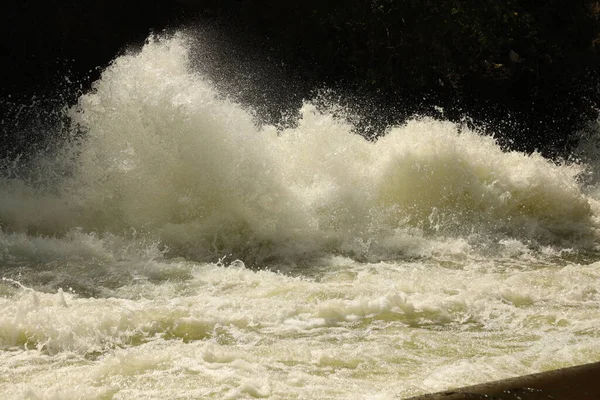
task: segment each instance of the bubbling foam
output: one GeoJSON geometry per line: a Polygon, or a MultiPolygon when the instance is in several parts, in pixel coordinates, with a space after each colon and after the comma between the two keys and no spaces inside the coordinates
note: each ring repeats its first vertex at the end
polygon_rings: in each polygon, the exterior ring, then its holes
{"type": "Polygon", "coordinates": [[[458,249],[512,238],[532,246],[553,244],[560,247],[595,246],[596,240],[596,202],[584,194],[579,179],[583,166],[554,164],[538,155],[503,151],[491,137],[484,137],[458,124],[421,117],[390,129],[386,135],[373,143],[353,133],[353,125],[308,103],[301,108],[296,126],[278,130],[275,126],[257,126],[252,113],[217,93],[207,80],[192,70],[189,60],[189,43],[182,34],[168,39],[151,38],[139,53],[118,57],[70,112],[73,127],[82,134],[67,144],[52,164],[44,163],[49,180],[59,174],[58,184],[34,187],[17,178],[0,182],[0,220],[5,230],[51,236],[64,235],[76,228],[101,234],[145,235],[161,242],[168,254],[209,261],[228,254],[254,262],[336,253],[369,258],[430,255],[446,248],[458,249]]]}

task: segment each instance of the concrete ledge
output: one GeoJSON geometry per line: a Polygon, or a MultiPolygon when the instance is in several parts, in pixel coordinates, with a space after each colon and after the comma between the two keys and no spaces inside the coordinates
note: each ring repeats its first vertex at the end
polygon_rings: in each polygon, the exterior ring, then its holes
{"type": "Polygon", "coordinates": [[[414,397],[408,400],[477,400],[481,399],[492,400],[586,400],[600,400],[600,362],[589,364],[518,377],[450,390],[438,393],[414,397]]]}

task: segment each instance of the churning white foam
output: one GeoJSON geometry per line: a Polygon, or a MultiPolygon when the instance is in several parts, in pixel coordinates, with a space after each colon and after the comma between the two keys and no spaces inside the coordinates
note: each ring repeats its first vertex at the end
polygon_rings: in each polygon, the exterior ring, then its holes
{"type": "Polygon", "coordinates": [[[82,96],[70,115],[76,134],[52,162],[39,162],[48,182],[31,185],[17,179],[3,179],[0,192],[0,220],[5,231],[60,237],[75,229],[102,234],[143,235],[159,242],[170,255],[213,261],[229,253],[253,263],[332,253],[370,259],[429,255],[474,245],[491,249],[500,240],[515,239],[529,246],[588,247],[596,245],[596,203],[582,192],[579,176],[584,169],[578,165],[557,165],[539,156],[503,151],[493,139],[452,123],[422,117],[389,129],[386,135],[373,143],[352,132],[351,124],[306,102],[294,127],[258,126],[250,112],[216,92],[208,81],[190,68],[187,39],[178,34],[170,39],[150,39],[140,52],[118,57],[103,73],[90,92],[82,96]]]}
{"type": "Polygon", "coordinates": [[[186,280],[171,279],[163,282],[137,281],[118,288],[110,298],[83,298],[69,291],[42,293],[5,280],[2,285],[0,325],[0,392],[11,398],[105,398],[112,393],[118,398],[349,398],[365,399],[381,396],[395,398],[449,387],[589,361],[599,358],[598,335],[598,265],[539,268],[504,269],[487,263],[455,269],[431,262],[360,264],[348,259],[331,259],[327,269],[316,280],[248,269],[239,261],[228,266],[179,262],[164,263],[157,268],[174,269],[176,263],[190,272],[186,280]]]}
{"type": "Polygon", "coordinates": [[[252,113],[221,95],[190,66],[187,39],[177,35],[169,39],[150,39],[140,52],[117,58],[70,112],[74,133],[57,154],[38,158],[29,171],[20,171],[0,180],[0,260],[3,278],[0,288],[0,392],[5,398],[26,399],[334,398],[387,399],[598,360],[600,278],[596,254],[598,203],[581,181],[584,165],[554,163],[539,156],[503,151],[493,139],[450,122],[419,118],[389,129],[386,135],[373,143],[354,133],[350,123],[306,102],[293,127],[281,128],[256,124],[252,113]]]}

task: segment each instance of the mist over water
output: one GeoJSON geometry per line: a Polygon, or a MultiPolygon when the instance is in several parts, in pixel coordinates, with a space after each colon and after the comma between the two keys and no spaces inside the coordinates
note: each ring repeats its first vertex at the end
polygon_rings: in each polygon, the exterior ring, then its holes
{"type": "Polygon", "coordinates": [[[254,112],[218,92],[208,78],[192,68],[189,39],[179,34],[167,39],[151,38],[140,52],[118,57],[69,111],[70,132],[54,151],[34,159],[25,170],[11,170],[0,180],[0,256],[3,280],[0,284],[0,392],[11,398],[402,398],[435,390],[600,360],[600,280],[598,246],[599,205],[590,150],[583,162],[558,164],[538,155],[504,151],[493,138],[444,120],[416,117],[400,126],[391,126],[383,137],[371,142],[358,135],[334,103],[328,109],[305,101],[295,122],[284,127],[258,123],[254,112]]]}

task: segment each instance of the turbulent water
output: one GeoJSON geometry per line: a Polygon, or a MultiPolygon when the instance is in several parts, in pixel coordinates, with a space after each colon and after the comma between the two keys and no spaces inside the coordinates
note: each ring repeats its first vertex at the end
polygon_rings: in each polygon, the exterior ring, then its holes
{"type": "Polygon", "coordinates": [[[540,156],[504,151],[492,138],[449,122],[420,117],[390,129],[378,141],[366,141],[335,111],[305,103],[296,122],[287,127],[258,125],[252,111],[218,93],[208,79],[193,70],[186,38],[177,35],[170,39],[151,39],[139,53],[118,57],[70,111],[71,134],[51,152],[41,154],[24,167],[6,165],[0,188],[0,394],[7,399],[202,399],[206,398],[339,399],[397,399],[443,389],[600,360],[600,211],[592,163],[554,163],[540,156]]]}

